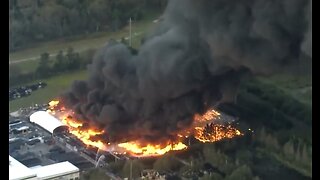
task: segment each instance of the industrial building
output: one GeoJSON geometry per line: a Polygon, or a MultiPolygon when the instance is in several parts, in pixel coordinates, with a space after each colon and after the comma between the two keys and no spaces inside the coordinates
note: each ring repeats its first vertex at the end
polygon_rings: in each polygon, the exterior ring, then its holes
{"type": "Polygon", "coordinates": [[[34,123],[38,125],[52,134],[54,134],[54,132],[59,130],[62,129],[68,129],[68,127],[64,125],[61,121],[56,118],[48,113],[44,111],[38,111],[30,115],[30,122],[34,123]]]}
{"type": "Polygon", "coordinates": [[[9,155],[9,179],[12,180],[20,180],[24,179],[31,180],[36,180],[37,178],[36,173],[32,171],[32,170],[25,166],[21,163],[9,155]]]}
{"type": "Polygon", "coordinates": [[[74,146],[80,147],[84,145],[77,142],[71,137],[69,137],[67,131],[68,127],[64,125],[61,121],[44,111],[39,111],[35,112],[30,108],[30,116],[26,117],[22,116],[9,116],[9,166],[10,172],[9,179],[38,179],[36,180],[45,179],[79,179],[80,174],[88,169],[93,168],[95,164],[89,160],[80,153],[74,150],[74,146]]]}
{"type": "Polygon", "coordinates": [[[24,165],[9,155],[9,179],[12,180],[20,180],[24,179],[29,180],[37,180],[56,179],[77,180],[80,176],[79,168],[78,168],[69,162],[67,161],[48,165],[44,166],[37,166],[29,168],[24,165]]]}

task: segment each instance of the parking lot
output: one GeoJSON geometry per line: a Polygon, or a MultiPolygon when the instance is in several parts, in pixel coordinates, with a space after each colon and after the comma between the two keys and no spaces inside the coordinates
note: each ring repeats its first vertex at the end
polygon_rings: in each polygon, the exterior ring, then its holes
{"type": "Polygon", "coordinates": [[[47,84],[43,82],[38,82],[40,83],[24,86],[20,86],[15,88],[9,89],[9,101],[17,99],[24,97],[29,96],[32,92],[42,88],[44,88],[48,85],[47,84]]]}
{"type": "Polygon", "coordinates": [[[20,114],[17,117],[9,116],[9,154],[23,164],[28,167],[43,166],[55,163],[66,161],[70,162],[76,166],[81,170],[83,170],[94,167],[94,164],[83,157],[71,149],[64,145],[60,143],[48,132],[37,125],[30,122],[28,118],[25,114],[30,114],[38,108],[28,108],[24,111],[24,115],[20,114]]]}

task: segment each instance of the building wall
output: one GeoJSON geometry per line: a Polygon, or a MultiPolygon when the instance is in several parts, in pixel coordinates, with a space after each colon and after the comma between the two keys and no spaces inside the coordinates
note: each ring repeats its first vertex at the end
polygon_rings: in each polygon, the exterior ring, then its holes
{"type": "Polygon", "coordinates": [[[77,178],[80,179],[80,174],[81,173],[77,172],[75,173],[74,173],[62,176],[50,178],[46,179],[48,178],[43,178],[43,180],[77,180],[77,178]]]}

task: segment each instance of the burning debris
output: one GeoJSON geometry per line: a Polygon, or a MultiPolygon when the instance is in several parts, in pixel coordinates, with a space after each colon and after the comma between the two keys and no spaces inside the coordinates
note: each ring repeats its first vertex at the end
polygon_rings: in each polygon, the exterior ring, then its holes
{"type": "Polygon", "coordinates": [[[242,133],[238,130],[230,125],[224,125],[218,124],[210,123],[203,127],[195,127],[195,132],[194,137],[198,140],[202,142],[212,142],[219,141],[226,138],[231,138],[242,135],[242,133]]]}
{"type": "Polygon", "coordinates": [[[65,109],[58,101],[53,101],[49,103],[49,107],[47,111],[53,115],[58,117],[65,125],[69,127],[69,133],[71,133],[88,146],[92,146],[105,151],[111,151],[117,154],[128,154],[132,156],[139,157],[157,156],[162,155],[170,151],[174,151],[187,149],[189,147],[182,142],[186,138],[193,136],[201,142],[215,142],[227,138],[231,138],[242,135],[240,131],[228,125],[228,126],[213,124],[216,120],[220,118],[220,113],[214,110],[211,110],[202,115],[196,114],[194,117],[193,125],[188,129],[182,131],[178,134],[176,134],[175,138],[160,142],[155,143],[140,139],[134,141],[118,142],[116,143],[108,142],[108,133],[101,129],[89,125],[85,125],[85,122],[77,120],[72,117],[74,113],[65,109]]]}
{"type": "Polygon", "coordinates": [[[134,156],[149,156],[162,155],[170,151],[174,151],[186,149],[187,147],[186,145],[181,142],[175,142],[177,143],[171,142],[164,143],[164,145],[158,144],[141,144],[140,142],[136,141],[134,142],[130,142],[122,143],[118,144],[118,146],[125,149],[125,151],[134,156]]]}

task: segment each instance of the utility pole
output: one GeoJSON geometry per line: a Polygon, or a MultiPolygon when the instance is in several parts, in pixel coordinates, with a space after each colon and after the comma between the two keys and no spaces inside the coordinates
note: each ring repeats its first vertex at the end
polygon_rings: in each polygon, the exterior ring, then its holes
{"type": "Polygon", "coordinates": [[[130,16],[129,23],[129,32],[130,30],[129,34],[130,32],[129,39],[129,47],[131,47],[131,37],[132,39],[131,32],[131,21],[132,23],[131,18],[130,16]]]}
{"type": "Polygon", "coordinates": [[[130,180],[132,180],[132,160],[130,158],[130,180]]]}

